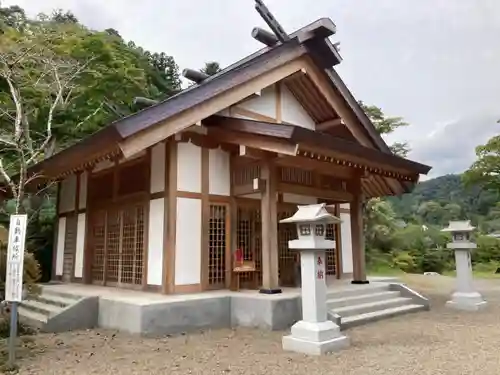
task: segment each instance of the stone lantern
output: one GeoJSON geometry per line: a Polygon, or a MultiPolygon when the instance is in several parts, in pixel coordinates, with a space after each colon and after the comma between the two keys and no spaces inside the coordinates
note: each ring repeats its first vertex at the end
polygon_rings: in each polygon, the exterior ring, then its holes
{"type": "Polygon", "coordinates": [[[473,281],[473,277],[471,261],[471,251],[476,248],[476,244],[470,241],[470,234],[476,228],[470,225],[470,221],[450,221],[449,226],[441,231],[452,233],[452,242],[447,244],[447,248],[455,250],[456,272],[456,290],[453,294],[451,300],[447,302],[447,306],[462,310],[475,311],[480,309],[486,305],[486,302],[478,292],[474,290],[473,281]]]}
{"type": "Polygon", "coordinates": [[[326,258],[325,249],[335,248],[335,241],[325,239],[327,224],[340,223],[341,220],[328,212],[325,203],[298,207],[298,211],[291,217],[280,221],[280,223],[295,223],[297,227],[298,239],[289,241],[289,249],[300,251],[301,271],[302,319],[291,327],[291,335],[284,336],[282,341],[283,349],[308,354],[319,355],[341,349],[349,345],[349,339],[341,334],[339,326],[331,321],[327,320],[326,287],[326,273],[325,268],[326,258]]]}

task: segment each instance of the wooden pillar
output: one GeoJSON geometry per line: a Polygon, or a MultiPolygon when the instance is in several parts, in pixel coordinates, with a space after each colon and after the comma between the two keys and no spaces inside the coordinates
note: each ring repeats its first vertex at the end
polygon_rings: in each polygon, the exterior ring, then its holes
{"type": "Polygon", "coordinates": [[[353,182],[353,201],[350,202],[351,236],[353,263],[353,277],[352,284],[367,284],[366,273],[365,243],[363,229],[363,196],[361,188],[361,179],[359,178],[353,182]]]}
{"type": "Polygon", "coordinates": [[[178,146],[177,142],[171,141],[166,142],[165,183],[164,230],[163,276],[163,281],[162,292],[166,294],[174,293],[175,287],[175,267],[176,233],[177,205],[177,154],[178,146]]]}
{"type": "Polygon", "coordinates": [[[262,287],[260,292],[266,294],[272,294],[281,293],[281,289],[279,289],[278,272],[278,246],[277,233],[278,229],[277,218],[277,178],[275,164],[269,160],[265,160],[261,165],[261,177],[265,182],[265,188],[261,194],[261,215],[262,237],[262,287]]]}

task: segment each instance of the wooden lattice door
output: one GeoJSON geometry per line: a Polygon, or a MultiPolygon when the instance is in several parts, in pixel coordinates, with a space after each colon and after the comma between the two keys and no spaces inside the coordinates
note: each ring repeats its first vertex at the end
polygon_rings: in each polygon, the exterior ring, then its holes
{"type": "MultiPolygon", "coordinates": [[[[289,249],[288,243],[289,241],[297,238],[296,226],[293,224],[278,224],[278,245],[279,267],[279,275],[280,285],[285,286],[295,286],[296,281],[297,259],[297,252],[289,249]]],[[[278,222],[283,219],[293,216],[296,210],[280,210],[278,213],[278,222]]]]}
{"type": "Polygon", "coordinates": [[[229,210],[227,205],[221,204],[210,204],[209,228],[208,263],[208,288],[213,289],[225,288],[226,276],[226,262],[227,250],[229,245],[228,230],[229,221],[228,218],[229,210]]]}
{"type": "MultiPolygon", "coordinates": [[[[331,249],[327,249],[326,252],[326,275],[336,275],[336,250],[337,249],[333,248],[331,249]]],[[[326,228],[326,233],[325,238],[328,240],[335,240],[335,224],[328,224],[326,228]]]]}
{"type": "Polygon", "coordinates": [[[92,282],[98,284],[125,287],[136,287],[142,285],[143,273],[143,262],[145,231],[145,207],[143,203],[138,203],[117,208],[97,211],[91,214],[90,243],[92,254],[92,263],[91,272],[92,282]]]}
{"type": "Polygon", "coordinates": [[[242,250],[243,256],[243,260],[255,262],[255,272],[240,273],[240,285],[244,288],[251,288],[262,283],[262,244],[261,215],[258,206],[261,202],[257,202],[257,205],[242,205],[237,208],[237,217],[236,240],[237,248],[242,250]]]}
{"type": "Polygon", "coordinates": [[[77,215],[69,215],[66,219],[66,229],[64,241],[63,274],[61,279],[65,282],[71,282],[73,274],[76,246],[77,222],[77,215]]]}

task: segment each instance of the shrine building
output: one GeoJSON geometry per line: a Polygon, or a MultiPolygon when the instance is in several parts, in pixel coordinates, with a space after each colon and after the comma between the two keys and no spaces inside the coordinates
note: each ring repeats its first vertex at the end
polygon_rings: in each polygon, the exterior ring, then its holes
{"type": "Polygon", "coordinates": [[[298,205],[324,202],[343,223],[328,226],[327,238],[336,239],[336,247],[327,251],[326,277],[331,281],[343,278],[358,283],[366,283],[365,255],[363,233],[363,205],[368,199],[410,192],[422,174],[427,174],[431,167],[394,155],[379,134],[334,68],[341,60],[338,50],[328,38],[335,33],[335,26],[330,19],[320,19],[290,35],[286,41],[280,41],[258,29],[253,36],[268,46],[211,76],[185,71],[197,83],[176,95],[108,125],[91,136],[43,161],[31,169],[31,173],[40,173],[46,181],[56,181],[58,185],[57,212],[58,217],[53,260],[53,281],[90,284],[167,294],[195,293],[218,289],[256,289],[269,294],[279,293],[283,287],[296,286],[297,256],[288,249],[288,241],[296,237],[294,225],[278,224],[280,220],[293,215],[298,205]]]}

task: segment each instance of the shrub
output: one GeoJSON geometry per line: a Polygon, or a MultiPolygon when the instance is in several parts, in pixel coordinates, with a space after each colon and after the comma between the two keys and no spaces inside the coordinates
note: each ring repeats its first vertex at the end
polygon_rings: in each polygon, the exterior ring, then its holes
{"type": "Polygon", "coordinates": [[[446,249],[440,248],[435,249],[431,249],[419,250],[417,258],[418,268],[419,272],[433,272],[442,273],[447,269],[451,268],[452,258],[452,251],[446,249]]]}
{"type": "Polygon", "coordinates": [[[408,252],[400,252],[396,254],[395,255],[393,259],[393,267],[399,268],[400,269],[405,272],[409,273],[411,272],[415,272],[417,267],[417,264],[414,257],[408,252]]]}
{"type": "MultiPolygon", "coordinates": [[[[38,263],[32,253],[25,252],[24,257],[23,278],[23,282],[25,290],[30,294],[36,294],[40,291],[36,284],[40,278],[40,268],[38,263]]],[[[1,300],[3,300],[5,295],[5,278],[6,274],[7,252],[7,244],[0,244],[0,290],[1,300]]]]}

